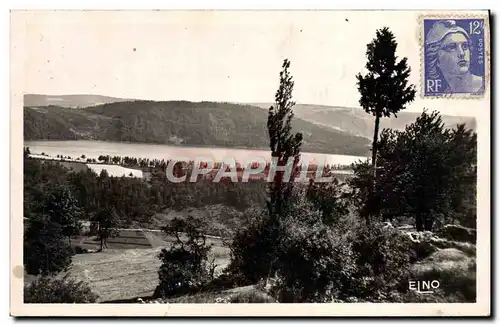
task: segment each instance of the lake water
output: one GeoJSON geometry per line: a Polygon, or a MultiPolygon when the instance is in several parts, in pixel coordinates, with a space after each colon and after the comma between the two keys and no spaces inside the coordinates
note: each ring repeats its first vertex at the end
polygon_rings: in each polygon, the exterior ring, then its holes
{"type": "MultiPolygon", "coordinates": [[[[185,146],[174,146],[158,144],[151,144],[116,142],[98,141],[77,140],[75,141],[24,141],[24,146],[30,148],[31,153],[36,154],[44,153],[55,158],[58,155],[70,156],[72,159],[79,157],[83,154],[88,158],[97,158],[101,155],[142,158],[165,160],[186,158],[189,160],[195,160],[198,156],[216,161],[221,161],[226,157],[231,157],[240,163],[251,162],[255,157],[259,157],[269,161],[271,155],[269,150],[240,149],[228,148],[191,147],[185,146]]],[[[366,160],[366,157],[361,156],[309,153],[301,153],[301,160],[314,161],[332,165],[348,165],[359,160],[366,160]]]]}

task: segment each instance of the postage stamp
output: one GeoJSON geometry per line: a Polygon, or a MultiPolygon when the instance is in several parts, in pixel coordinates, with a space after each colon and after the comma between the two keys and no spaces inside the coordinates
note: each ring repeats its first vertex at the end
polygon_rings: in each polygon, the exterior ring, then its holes
{"type": "Polygon", "coordinates": [[[423,35],[421,39],[423,50],[421,59],[423,63],[422,93],[422,97],[482,97],[485,92],[487,73],[487,58],[485,46],[485,26],[488,22],[486,18],[464,17],[436,17],[428,18],[424,17],[421,26],[423,35]]]}

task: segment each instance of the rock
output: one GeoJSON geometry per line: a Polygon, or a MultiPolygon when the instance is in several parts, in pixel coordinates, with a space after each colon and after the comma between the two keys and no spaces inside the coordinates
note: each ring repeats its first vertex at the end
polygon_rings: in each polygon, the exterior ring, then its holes
{"type": "Polygon", "coordinates": [[[431,240],[434,235],[430,232],[417,232],[412,231],[408,232],[404,232],[408,237],[411,243],[411,246],[414,252],[414,256],[412,257],[412,261],[419,261],[427,257],[437,251],[439,248],[433,244],[431,240]]]}
{"type": "Polygon", "coordinates": [[[433,233],[429,231],[424,231],[420,232],[414,231],[403,231],[408,237],[412,244],[415,254],[414,260],[419,261],[429,256],[434,253],[440,249],[450,249],[448,248],[459,250],[465,254],[471,256],[475,256],[476,252],[476,248],[475,244],[464,242],[454,241],[442,238],[433,233]]]}
{"type": "Polygon", "coordinates": [[[475,244],[477,239],[476,230],[471,228],[464,227],[459,225],[448,224],[443,227],[439,234],[442,237],[449,240],[462,242],[466,242],[475,244]]]}
{"type": "Polygon", "coordinates": [[[391,222],[387,222],[387,221],[383,223],[383,228],[387,228],[394,229],[394,227],[391,222]]]}
{"type": "Polygon", "coordinates": [[[411,231],[415,230],[415,226],[413,225],[407,224],[403,224],[405,225],[401,225],[397,227],[398,230],[405,231],[405,230],[407,231],[411,231]]]}

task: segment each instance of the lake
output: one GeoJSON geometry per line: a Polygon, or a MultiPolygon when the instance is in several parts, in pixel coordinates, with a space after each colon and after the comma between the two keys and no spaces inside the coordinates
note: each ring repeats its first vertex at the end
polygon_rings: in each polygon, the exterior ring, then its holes
{"type": "MultiPolygon", "coordinates": [[[[74,140],[70,141],[24,141],[24,146],[30,148],[31,153],[36,154],[44,153],[55,158],[58,154],[75,158],[79,157],[83,154],[88,158],[97,158],[101,155],[119,156],[124,157],[126,156],[138,158],[161,159],[167,160],[175,158],[186,158],[189,160],[195,160],[197,156],[217,161],[221,161],[226,157],[232,157],[238,162],[245,163],[256,157],[260,157],[268,161],[270,160],[270,150],[223,148],[176,146],[157,144],[131,143],[82,140],[74,140]]],[[[330,165],[348,165],[359,160],[365,160],[368,158],[362,156],[340,155],[334,154],[306,153],[301,153],[301,160],[321,162],[325,162],[330,165]]]]}

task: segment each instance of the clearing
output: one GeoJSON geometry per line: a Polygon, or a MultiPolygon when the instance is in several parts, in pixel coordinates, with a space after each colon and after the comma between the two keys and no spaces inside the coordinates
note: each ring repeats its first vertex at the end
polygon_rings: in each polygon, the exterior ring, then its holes
{"type": "MultiPolygon", "coordinates": [[[[86,281],[99,297],[98,302],[128,299],[136,297],[147,297],[152,295],[159,282],[158,277],[158,269],[161,263],[157,256],[161,249],[168,247],[171,241],[158,230],[122,229],[118,237],[108,239],[108,248],[101,252],[77,254],[73,257],[73,261],[68,274],[76,279],[86,281]]],[[[229,262],[229,249],[225,247],[220,239],[214,238],[208,238],[207,243],[213,245],[211,256],[216,258],[217,271],[223,269],[229,262]]],[[[80,237],[75,244],[87,249],[95,249],[99,247],[99,241],[89,237],[80,237]]]]}

